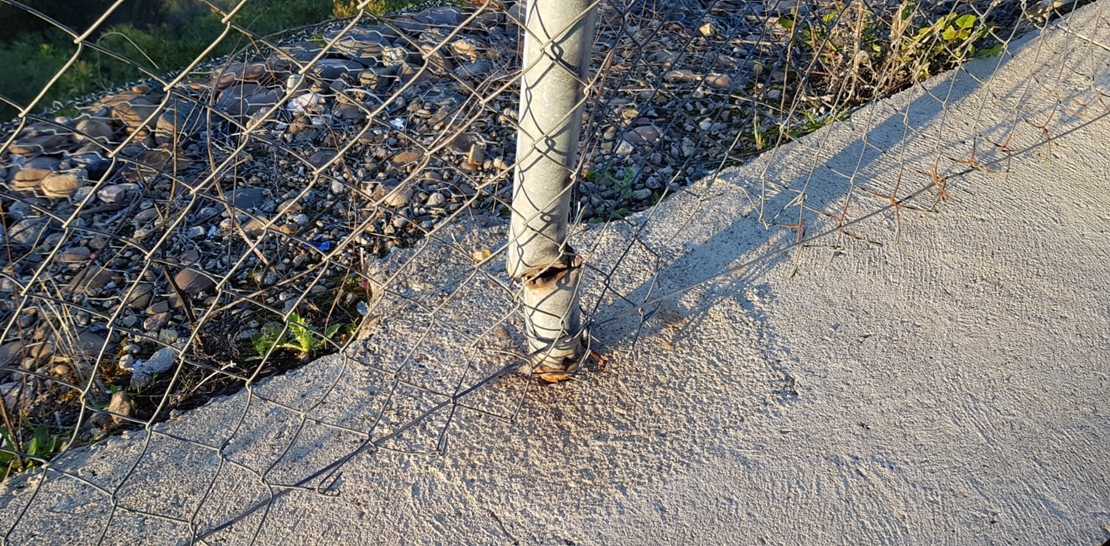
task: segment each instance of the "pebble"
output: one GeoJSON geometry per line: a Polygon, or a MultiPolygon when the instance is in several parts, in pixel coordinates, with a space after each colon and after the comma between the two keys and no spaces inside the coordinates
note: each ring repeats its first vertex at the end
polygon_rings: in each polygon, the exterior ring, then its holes
{"type": "Polygon", "coordinates": [[[155,334],[161,330],[168,322],[170,318],[170,313],[160,313],[162,314],[149,315],[143,322],[143,329],[148,333],[155,334]]]}
{"type": "Polygon", "coordinates": [[[170,309],[168,302],[164,300],[161,300],[148,307],[146,311],[148,315],[158,315],[168,313],[170,309]]]}
{"type": "Polygon", "coordinates": [[[406,206],[409,202],[413,194],[413,189],[410,187],[385,188],[386,193],[382,200],[384,205],[394,208],[398,208],[406,206]]]}
{"type": "Polygon", "coordinates": [[[178,288],[186,295],[195,295],[203,291],[207,290],[215,285],[215,281],[207,274],[191,268],[184,268],[174,276],[174,281],[178,288]]]}
{"type": "Polygon", "coordinates": [[[77,246],[64,249],[61,254],[62,261],[69,262],[82,262],[88,260],[92,253],[89,248],[82,246],[77,246]]]}
{"type": "Polygon", "coordinates": [[[97,192],[97,197],[103,204],[112,204],[123,201],[122,200],[126,194],[126,189],[121,185],[109,185],[97,192]]]}
{"type": "Polygon", "coordinates": [[[179,334],[176,329],[168,328],[164,328],[159,331],[158,336],[159,341],[164,344],[169,345],[174,343],[179,339],[179,334]]]}
{"type": "Polygon", "coordinates": [[[418,162],[423,158],[423,153],[413,150],[407,150],[397,154],[392,157],[391,161],[397,164],[403,165],[418,162]]]}
{"type": "Polygon", "coordinates": [[[107,410],[112,414],[111,418],[113,423],[117,424],[125,420],[125,418],[132,417],[133,413],[133,407],[130,399],[125,390],[119,390],[112,394],[107,410]]]}
{"type": "Polygon", "coordinates": [[[661,137],[659,130],[654,127],[649,125],[634,127],[628,131],[624,138],[631,143],[638,144],[642,143],[653,144],[659,141],[661,137]]]}
{"type": "Polygon", "coordinates": [[[732,82],[731,77],[726,74],[710,74],[705,79],[706,85],[718,89],[730,89],[732,82]]]}
{"type": "Polygon", "coordinates": [[[696,74],[689,70],[685,69],[678,69],[672,70],[664,74],[664,81],[672,83],[677,83],[693,81],[696,81],[700,78],[696,74]]]}
{"type": "Polygon", "coordinates": [[[438,192],[434,192],[428,196],[426,202],[426,206],[431,207],[439,207],[443,205],[446,201],[446,197],[442,194],[438,192]]]}

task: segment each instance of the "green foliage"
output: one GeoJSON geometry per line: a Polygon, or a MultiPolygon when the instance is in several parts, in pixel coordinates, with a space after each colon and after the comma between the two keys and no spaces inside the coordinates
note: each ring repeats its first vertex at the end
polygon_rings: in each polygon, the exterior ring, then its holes
{"type": "Polygon", "coordinates": [[[36,426],[31,429],[30,438],[18,443],[9,430],[0,427],[0,466],[4,469],[0,479],[5,478],[10,475],[36,466],[36,460],[48,460],[63,448],[64,442],[62,438],[54,435],[44,426],[36,426]],[[22,453],[25,457],[16,453],[17,451],[22,453]]]}
{"type": "MultiPolygon", "coordinates": [[[[918,67],[916,78],[921,81],[931,76],[930,69],[947,68],[982,54],[976,50],[976,43],[989,35],[990,26],[980,24],[977,15],[950,13],[931,23],[924,23],[910,39],[901,41],[894,54],[902,65],[918,67]]],[[[907,4],[899,14],[903,19],[912,17],[911,5],[907,4]]],[[[993,48],[996,52],[999,46],[993,48]]]]}
{"type": "Polygon", "coordinates": [[[809,64],[804,70],[824,80],[827,88],[840,91],[841,96],[848,99],[865,100],[890,93],[975,57],[998,54],[1000,46],[983,47],[990,39],[991,24],[983,21],[974,14],[947,13],[938,17],[916,4],[904,0],[892,13],[877,13],[864,2],[850,1],[830,4],[828,10],[816,17],[808,15],[803,18],[796,13],[778,19],[779,26],[789,33],[792,43],[800,49],[809,64]]]}
{"type": "Polygon", "coordinates": [[[251,342],[260,359],[276,349],[290,349],[296,351],[301,358],[307,357],[312,352],[324,346],[326,339],[330,339],[335,336],[343,325],[339,323],[334,323],[328,326],[321,336],[317,328],[306,323],[305,319],[295,312],[289,315],[288,327],[286,331],[278,327],[263,327],[260,332],[251,337],[251,342]]]}

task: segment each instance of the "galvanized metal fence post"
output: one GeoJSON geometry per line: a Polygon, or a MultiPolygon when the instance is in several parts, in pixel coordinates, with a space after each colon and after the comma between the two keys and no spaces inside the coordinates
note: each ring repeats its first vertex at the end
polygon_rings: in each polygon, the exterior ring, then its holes
{"type": "Polygon", "coordinates": [[[533,354],[532,369],[542,379],[549,381],[565,379],[577,369],[582,350],[582,332],[578,294],[582,276],[582,263],[567,242],[573,171],[577,160],[585,88],[596,20],[596,2],[589,0],[528,0],[526,11],[526,34],[524,40],[517,155],[507,265],[510,277],[523,280],[522,300],[529,347],[533,354]]]}

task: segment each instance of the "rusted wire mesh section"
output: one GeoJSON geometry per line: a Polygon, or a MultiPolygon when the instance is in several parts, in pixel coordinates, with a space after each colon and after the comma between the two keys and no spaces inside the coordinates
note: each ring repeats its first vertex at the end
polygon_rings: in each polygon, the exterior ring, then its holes
{"type": "MultiPolygon", "coordinates": [[[[97,29],[69,29],[21,2],[2,3],[32,13],[73,37],[73,53],[51,85],[88,56],[141,68],[149,79],[69,105],[1,98],[20,115],[0,131],[0,167],[3,249],[0,255],[0,472],[5,473],[0,529],[10,543],[34,542],[59,508],[38,503],[54,487],[74,487],[94,543],[155,529],[170,541],[203,542],[244,524],[259,538],[269,510],[286,492],[305,489],[331,496],[346,461],[383,452],[442,453],[461,414],[472,412],[509,420],[540,383],[518,368],[529,358],[520,325],[519,287],[504,270],[517,132],[524,4],[504,0],[426,7],[383,17],[355,7],[356,16],[278,36],[258,36],[233,21],[245,4],[197,3],[226,21],[221,40],[243,40],[251,46],[220,60],[200,56],[179,71],[158,74],[135,55],[107,49],[94,39],[97,29]],[[210,470],[199,486],[152,497],[153,481],[187,459],[210,470]],[[181,424],[193,408],[206,405],[226,418],[202,433],[181,424]],[[248,430],[270,441],[269,459],[246,458],[236,449],[248,430]],[[127,441],[126,454],[107,462],[94,458],[98,444],[127,441]],[[265,379],[309,377],[295,397],[265,379]],[[347,445],[342,457],[321,445],[347,445]]],[[[1027,84],[1060,90],[1056,104],[1027,103],[1020,88],[999,93],[1012,119],[952,118],[950,124],[973,126],[974,137],[920,133],[918,117],[948,117],[962,97],[953,87],[933,86],[927,103],[906,115],[857,118],[855,108],[982,57],[1003,67],[1013,47],[1034,47],[1044,25],[1067,26],[1074,2],[873,2],[688,0],[656,1],[607,0],[596,5],[598,19],[571,210],[572,240],[585,264],[583,318],[589,342],[583,374],[636,373],[645,363],[606,354],[620,340],[678,336],[690,326],[672,300],[699,287],[671,282],[667,272],[696,265],[668,242],[713,220],[695,215],[660,223],[672,194],[708,201],[731,170],[760,157],[762,177],[741,182],[762,235],[751,247],[697,262],[707,279],[730,274],[742,280],[801,245],[826,245],[830,252],[894,240],[900,213],[934,209],[962,174],[975,170],[1004,171],[1007,156],[1051,141],[1050,119],[1089,123],[1107,114],[1106,47],[1078,39],[1074,58],[1027,84]],[[900,127],[901,140],[866,140],[847,154],[829,155],[821,128],[840,119],[869,131],[882,124],[900,127]],[[811,165],[776,163],[775,147],[797,139],[814,150],[811,165]],[[937,142],[934,157],[905,157],[899,150],[908,138],[937,142]],[[838,188],[809,186],[816,171],[832,170],[844,181],[838,188]],[[859,219],[887,216],[887,229],[856,229],[859,219]]],[[[967,73],[986,86],[994,72],[967,73]]],[[[787,379],[775,391],[791,397],[787,379]]]]}

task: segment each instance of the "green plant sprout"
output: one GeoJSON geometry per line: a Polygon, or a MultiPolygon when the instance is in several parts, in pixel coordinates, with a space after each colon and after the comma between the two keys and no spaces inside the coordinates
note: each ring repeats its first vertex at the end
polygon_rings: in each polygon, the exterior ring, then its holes
{"type": "Polygon", "coordinates": [[[0,478],[1,480],[12,474],[32,468],[36,465],[36,459],[48,460],[61,450],[64,445],[61,437],[50,434],[49,430],[44,426],[34,426],[32,432],[30,440],[20,446],[15,442],[11,432],[4,428],[0,428],[0,446],[5,450],[0,452],[0,465],[5,469],[0,478]],[[20,455],[15,451],[21,451],[27,458],[20,455]]]}
{"type": "Polygon", "coordinates": [[[310,354],[324,345],[324,340],[333,338],[343,325],[339,323],[333,323],[326,328],[321,339],[316,327],[307,324],[304,318],[296,313],[290,313],[287,332],[283,332],[281,328],[264,326],[259,333],[254,334],[251,338],[252,345],[261,359],[275,349],[288,349],[296,351],[301,359],[305,358],[310,354]]]}

